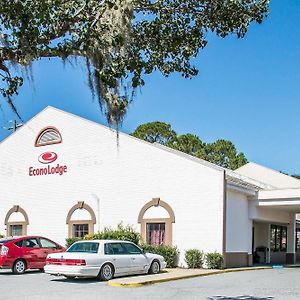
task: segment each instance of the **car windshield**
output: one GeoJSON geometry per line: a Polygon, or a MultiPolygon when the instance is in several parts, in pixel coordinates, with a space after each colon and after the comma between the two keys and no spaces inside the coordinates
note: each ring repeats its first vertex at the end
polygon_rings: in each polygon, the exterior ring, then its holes
{"type": "Polygon", "coordinates": [[[68,248],[67,252],[81,252],[96,253],[98,252],[99,244],[100,243],[92,242],[82,242],[78,243],[75,243],[68,248]]]}

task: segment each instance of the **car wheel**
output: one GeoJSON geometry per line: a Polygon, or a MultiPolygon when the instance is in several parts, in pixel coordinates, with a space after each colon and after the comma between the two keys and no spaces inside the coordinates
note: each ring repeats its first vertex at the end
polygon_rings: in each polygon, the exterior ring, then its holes
{"type": "Polygon", "coordinates": [[[44,268],[39,268],[40,273],[41,272],[44,272],[44,268]]]}
{"type": "Polygon", "coordinates": [[[150,274],[158,274],[160,271],[160,263],[156,260],[154,260],[151,265],[148,272],[150,274]]]}
{"type": "Polygon", "coordinates": [[[20,259],[16,260],[13,266],[13,273],[18,274],[23,274],[25,272],[26,268],[26,263],[23,259],[20,259]]]}
{"type": "Polygon", "coordinates": [[[113,265],[109,263],[105,263],[102,267],[98,275],[98,278],[104,281],[106,281],[111,280],[114,276],[114,269],[113,265]]]}

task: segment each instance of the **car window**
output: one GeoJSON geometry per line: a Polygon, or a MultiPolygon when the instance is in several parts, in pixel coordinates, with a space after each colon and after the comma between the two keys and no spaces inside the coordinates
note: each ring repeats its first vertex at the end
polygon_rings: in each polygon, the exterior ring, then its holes
{"type": "Polygon", "coordinates": [[[22,240],[22,244],[21,247],[26,248],[40,248],[38,241],[36,238],[28,238],[30,239],[26,239],[22,240]]]}
{"type": "Polygon", "coordinates": [[[120,255],[127,254],[127,252],[125,248],[123,247],[121,243],[106,243],[104,247],[104,252],[105,254],[116,255],[120,255]]]}
{"type": "Polygon", "coordinates": [[[58,248],[57,244],[56,244],[53,242],[49,240],[44,238],[40,238],[40,240],[39,238],[41,246],[42,248],[46,248],[57,249],[58,248]]]}
{"type": "Polygon", "coordinates": [[[123,245],[125,248],[127,253],[130,254],[142,254],[142,250],[136,246],[130,243],[123,243],[123,245]]]}
{"type": "Polygon", "coordinates": [[[94,253],[98,253],[99,243],[93,242],[81,242],[79,243],[75,243],[68,248],[67,252],[81,252],[94,253]]]}

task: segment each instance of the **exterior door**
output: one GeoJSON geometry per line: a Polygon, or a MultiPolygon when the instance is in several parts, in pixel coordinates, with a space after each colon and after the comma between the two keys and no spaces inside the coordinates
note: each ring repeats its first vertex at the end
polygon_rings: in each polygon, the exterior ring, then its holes
{"type": "Polygon", "coordinates": [[[129,255],[127,255],[126,250],[122,244],[123,243],[108,243],[104,245],[105,249],[105,254],[108,255],[107,259],[111,260],[113,263],[115,267],[115,273],[118,274],[129,274],[131,271],[131,259],[129,255]]]}
{"type": "Polygon", "coordinates": [[[131,272],[134,273],[139,273],[144,272],[146,271],[149,264],[142,250],[133,244],[129,243],[123,243],[123,244],[126,249],[126,251],[130,257],[131,263],[131,272]]]}
{"type": "Polygon", "coordinates": [[[26,260],[27,263],[29,268],[35,268],[40,269],[38,268],[43,268],[44,264],[44,256],[43,251],[38,242],[37,238],[28,238],[30,239],[25,239],[19,242],[20,243],[21,242],[22,253],[22,257],[26,260]]]}
{"type": "Polygon", "coordinates": [[[57,252],[58,246],[58,245],[51,241],[45,238],[39,238],[40,245],[41,247],[41,252],[40,252],[42,263],[43,261],[43,267],[46,263],[46,258],[48,254],[55,252],[57,252]]]}

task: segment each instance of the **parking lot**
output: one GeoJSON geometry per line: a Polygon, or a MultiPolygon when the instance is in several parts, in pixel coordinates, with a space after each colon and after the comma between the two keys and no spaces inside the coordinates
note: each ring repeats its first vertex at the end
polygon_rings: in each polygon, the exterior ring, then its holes
{"type": "Polygon", "coordinates": [[[132,300],[137,299],[180,299],[233,300],[255,300],[300,299],[300,287],[299,283],[300,273],[300,268],[287,268],[285,269],[276,269],[238,272],[181,280],[135,288],[118,288],[108,286],[107,282],[100,282],[96,280],[84,279],[67,280],[63,277],[53,277],[43,273],[32,271],[28,272],[23,275],[13,275],[10,271],[0,270],[0,299],[6,300],[19,299],[29,299],[33,300],[42,299],[68,299],[72,300],[81,299],[128,299],[132,300]]]}

